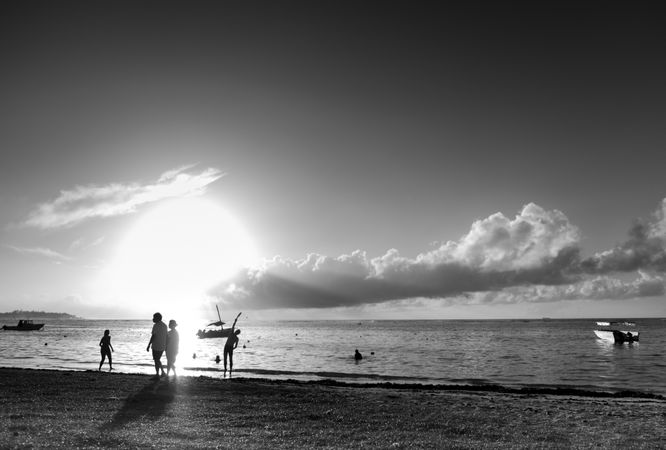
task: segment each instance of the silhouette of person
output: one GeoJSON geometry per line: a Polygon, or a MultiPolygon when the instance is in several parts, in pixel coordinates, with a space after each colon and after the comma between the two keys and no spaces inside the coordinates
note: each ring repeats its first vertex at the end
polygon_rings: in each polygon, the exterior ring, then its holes
{"type": "Polygon", "coordinates": [[[356,349],[355,352],[354,359],[357,361],[362,360],[363,358],[362,354],[360,353],[358,349],[356,349]]]}
{"type": "Polygon", "coordinates": [[[167,334],[166,352],[167,366],[167,377],[172,369],[175,377],[176,373],[175,363],[179,348],[179,335],[176,329],[178,323],[173,319],[169,321],[169,330],[167,334]]]}
{"type": "Polygon", "coordinates": [[[112,351],[114,351],[111,342],[110,330],[104,330],[104,334],[99,343],[101,356],[101,360],[98,369],[100,372],[106,357],[108,357],[109,366],[109,370],[112,371],[112,351]]]}
{"type": "Polygon", "coordinates": [[[240,317],[241,313],[239,313],[234,321],[230,331],[231,334],[228,337],[224,347],[224,371],[226,374],[227,368],[227,359],[229,362],[229,371],[230,375],[233,368],[233,352],[237,347],[239,339],[240,330],[235,330],[235,326],[239,317],[240,317]]]}
{"type": "Polygon", "coordinates": [[[166,375],[161,360],[162,355],[166,349],[167,335],[167,327],[162,320],[162,315],[157,311],[153,316],[153,321],[154,323],[150,340],[147,347],[147,351],[150,351],[152,344],[152,353],[155,366],[155,370],[156,374],[154,378],[159,379],[160,371],[163,376],[166,375]]]}

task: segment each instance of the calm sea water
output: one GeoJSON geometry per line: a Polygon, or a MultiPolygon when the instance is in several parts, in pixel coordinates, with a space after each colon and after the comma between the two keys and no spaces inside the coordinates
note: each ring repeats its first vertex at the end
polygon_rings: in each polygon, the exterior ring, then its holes
{"type": "MultiPolygon", "coordinates": [[[[602,390],[632,390],[666,395],[666,319],[634,319],[641,334],[641,343],[616,344],[598,339],[594,334],[595,320],[575,320],[393,321],[291,321],[243,323],[240,344],[234,355],[234,376],[308,380],[325,378],[351,382],[382,382],[440,384],[494,384],[512,387],[535,386],[563,386],[602,390]],[[365,358],[357,363],[352,357],[357,347],[365,358]]],[[[47,322],[43,330],[35,332],[0,331],[0,366],[68,370],[97,370],[100,357],[98,343],[105,329],[110,329],[114,348],[114,371],[153,374],[151,355],[146,350],[152,324],[148,321],[61,320],[47,322]]],[[[223,377],[222,364],[215,363],[215,357],[222,354],[224,339],[196,339],[196,326],[181,324],[179,328],[181,342],[177,365],[179,375],[223,377]]]]}

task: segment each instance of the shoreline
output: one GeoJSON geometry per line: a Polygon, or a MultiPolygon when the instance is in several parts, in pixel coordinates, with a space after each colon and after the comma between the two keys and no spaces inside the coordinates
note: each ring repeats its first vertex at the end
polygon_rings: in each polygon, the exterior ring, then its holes
{"type": "MultiPolygon", "coordinates": [[[[303,379],[291,378],[283,372],[279,372],[282,378],[273,378],[258,376],[244,376],[243,373],[270,375],[277,372],[269,370],[251,371],[240,369],[234,372],[234,380],[244,380],[278,384],[292,384],[315,385],[355,388],[378,388],[402,390],[459,391],[474,392],[491,392],[509,394],[543,395],[608,398],[628,398],[666,400],[666,395],[648,391],[611,388],[586,388],[573,385],[527,385],[511,386],[487,383],[431,383],[382,381],[376,380],[361,382],[337,380],[338,374],[329,374],[325,372],[314,372],[306,374],[315,376],[319,379],[303,379]]],[[[1,370],[60,372],[100,373],[93,369],[55,369],[12,367],[0,366],[1,370]]],[[[220,370],[216,370],[217,376],[210,375],[205,372],[197,374],[185,374],[179,375],[179,379],[192,378],[202,378],[221,381],[227,380],[220,370]]],[[[100,372],[114,375],[153,376],[147,373],[112,371],[104,370],[100,372]]],[[[146,365],[147,369],[152,370],[152,365],[146,365]]],[[[295,371],[293,375],[300,375],[295,371]]]]}
{"type": "Polygon", "coordinates": [[[358,384],[330,380],[302,381],[235,377],[222,379],[203,376],[152,380],[151,375],[108,372],[0,368],[0,385],[4,394],[0,401],[0,447],[106,448],[110,447],[205,448],[228,448],[240,446],[247,448],[485,448],[619,448],[655,448],[666,442],[666,399],[660,396],[637,396],[627,393],[602,393],[571,389],[513,389],[494,386],[408,385],[390,383],[358,384]]]}

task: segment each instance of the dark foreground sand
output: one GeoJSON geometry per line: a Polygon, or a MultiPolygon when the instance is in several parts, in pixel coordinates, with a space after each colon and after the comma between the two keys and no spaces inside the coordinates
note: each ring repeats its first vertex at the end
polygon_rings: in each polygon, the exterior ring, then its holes
{"type": "Polygon", "coordinates": [[[312,383],[234,378],[224,380],[200,377],[180,377],[176,380],[152,381],[149,375],[12,369],[0,369],[0,448],[234,448],[239,449],[274,448],[666,448],[666,398],[606,395],[574,391],[512,390],[474,388],[418,386],[404,387],[386,385],[360,386],[324,382],[312,383]]]}

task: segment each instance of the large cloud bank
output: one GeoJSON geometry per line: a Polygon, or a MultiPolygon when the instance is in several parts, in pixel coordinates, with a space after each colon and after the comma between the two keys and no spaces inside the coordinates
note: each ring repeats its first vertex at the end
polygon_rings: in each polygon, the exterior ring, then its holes
{"type": "Polygon", "coordinates": [[[380,257],[369,258],[365,252],[358,250],[351,254],[334,257],[312,254],[301,260],[291,260],[277,257],[267,261],[260,267],[245,269],[233,279],[216,288],[213,293],[227,305],[248,308],[319,308],[360,305],[412,298],[454,298],[471,303],[511,303],[525,301],[548,301],[566,299],[592,299],[631,298],[664,294],[664,281],[657,273],[665,270],[664,244],[666,200],[650,222],[638,224],[632,229],[628,240],[618,247],[585,259],[580,258],[580,232],[561,211],[548,211],[533,203],[528,204],[512,219],[498,213],[473,223],[468,233],[456,241],[449,241],[435,249],[411,258],[402,257],[395,248],[380,257]],[[636,280],[624,281],[609,277],[610,273],[640,271],[636,280]]]}

